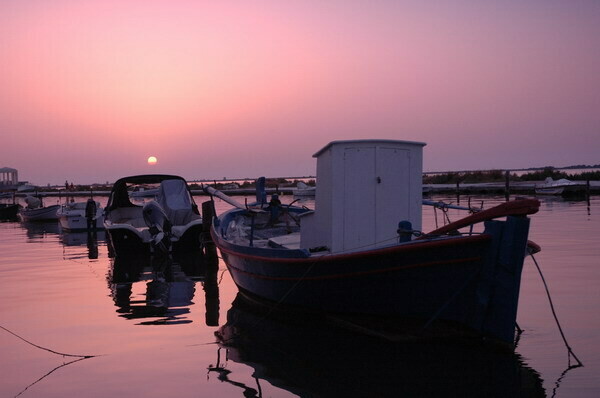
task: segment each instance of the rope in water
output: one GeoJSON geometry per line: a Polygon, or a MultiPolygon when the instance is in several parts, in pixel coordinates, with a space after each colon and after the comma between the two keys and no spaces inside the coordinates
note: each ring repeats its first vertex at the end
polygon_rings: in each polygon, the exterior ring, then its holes
{"type": "Polygon", "coordinates": [[[564,343],[568,351],[569,358],[569,362],[571,357],[572,356],[577,362],[577,366],[583,366],[583,364],[577,357],[568,343],[561,326],[556,313],[552,300],[549,289],[546,282],[541,269],[539,265],[532,252],[530,251],[531,258],[532,258],[535,265],[541,277],[548,299],[552,313],[560,333],[564,343]]]}
{"type": "Polygon", "coordinates": [[[41,346],[35,344],[27,340],[8,329],[0,325],[0,329],[2,329],[16,337],[29,344],[35,347],[55,354],[63,356],[73,357],[86,358],[91,358],[96,356],[94,355],[84,355],[70,354],[58,352],[41,346]]]}

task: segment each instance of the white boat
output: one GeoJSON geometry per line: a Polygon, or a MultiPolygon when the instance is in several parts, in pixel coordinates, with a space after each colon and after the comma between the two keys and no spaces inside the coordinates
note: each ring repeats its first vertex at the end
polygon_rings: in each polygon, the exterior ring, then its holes
{"type": "Polygon", "coordinates": [[[535,189],[535,193],[541,195],[560,195],[572,193],[582,192],[585,190],[585,186],[579,182],[575,182],[565,179],[553,180],[552,177],[547,177],[542,185],[536,185],[535,189]]]}
{"type": "Polygon", "coordinates": [[[52,205],[47,207],[27,208],[23,208],[18,212],[22,220],[27,222],[32,221],[43,221],[58,220],[57,212],[60,208],[60,205],[52,205]]]}
{"type": "MultiPolygon", "coordinates": [[[[87,202],[73,202],[61,206],[57,213],[59,222],[63,230],[75,231],[78,230],[87,230],[87,225],[86,210],[87,202]]],[[[99,202],[93,202],[96,207],[96,211],[94,229],[104,229],[104,218],[103,213],[104,211],[99,202]]]]}
{"type": "Polygon", "coordinates": [[[316,193],[316,187],[312,186],[309,186],[303,182],[301,182],[301,181],[297,183],[297,187],[293,194],[294,194],[295,197],[315,197],[316,193]]]}
{"type": "Polygon", "coordinates": [[[114,185],[105,208],[104,219],[104,226],[109,238],[109,243],[116,256],[129,253],[133,254],[201,250],[201,237],[203,226],[202,219],[186,182],[182,177],[171,175],[139,175],[119,179],[114,185]],[[145,190],[158,189],[156,200],[150,200],[141,205],[137,205],[131,202],[129,193],[136,186],[145,186],[145,190]]]}
{"type": "Polygon", "coordinates": [[[43,206],[43,203],[41,197],[35,197],[31,195],[27,195],[24,200],[26,204],[26,207],[20,209],[19,214],[22,220],[26,222],[33,221],[41,221],[58,220],[57,212],[60,207],[60,205],[43,206]]]}

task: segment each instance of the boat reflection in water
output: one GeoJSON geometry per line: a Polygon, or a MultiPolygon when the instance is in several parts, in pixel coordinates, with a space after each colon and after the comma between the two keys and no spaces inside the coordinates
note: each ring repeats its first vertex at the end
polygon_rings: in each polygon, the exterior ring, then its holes
{"type": "Polygon", "coordinates": [[[41,242],[45,239],[51,237],[56,237],[58,240],[58,236],[60,233],[60,229],[59,225],[57,221],[49,221],[29,222],[25,221],[21,222],[21,226],[25,229],[28,243],[41,242]]]}
{"type": "Polygon", "coordinates": [[[448,341],[400,338],[393,342],[388,339],[378,338],[322,320],[318,324],[297,313],[284,313],[260,306],[239,293],[227,315],[227,323],[216,332],[220,346],[216,365],[209,367],[209,373],[217,373],[220,380],[242,388],[244,396],[261,396],[260,378],[275,386],[303,397],[328,397],[332,396],[359,397],[413,396],[426,397],[454,396],[517,397],[546,397],[539,374],[526,366],[517,354],[494,345],[464,340],[448,341]],[[226,362],[231,360],[253,367],[257,385],[249,386],[235,380],[235,374],[227,369],[226,362]]]}
{"type": "Polygon", "coordinates": [[[140,320],[140,325],[165,325],[192,323],[188,316],[196,292],[197,283],[201,284],[205,292],[206,306],[206,326],[218,326],[219,308],[219,300],[217,280],[217,274],[218,266],[216,256],[204,254],[203,252],[189,252],[180,255],[173,259],[167,256],[151,256],[147,255],[137,256],[121,256],[111,259],[111,267],[107,276],[111,295],[121,317],[134,320],[140,320]],[[138,291],[141,286],[143,291],[138,291]]]}
{"type": "MultiPolygon", "coordinates": [[[[60,238],[65,249],[73,247],[86,246],[87,248],[87,259],[98,259],[99,256],[98,245],[106,246],[106,235],[104,231],[98,231],[94,230],[92,231],[87,231],[83,232],[79,231],[75,232],[71,231],[63,231],[60,238]]],[[[65,250],[65,258],[74,259],[81,257],[81,253],[77,252],[70,253],[65,250]]]]}

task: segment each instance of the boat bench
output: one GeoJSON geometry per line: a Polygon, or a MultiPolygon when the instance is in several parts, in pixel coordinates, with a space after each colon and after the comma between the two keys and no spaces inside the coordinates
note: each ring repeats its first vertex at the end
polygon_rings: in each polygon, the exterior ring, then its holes
{"type": "Polygon", "coordinates": [[[143,228],[147,227],[142,214],[142,207],[130,207],[128,208],[118,208],[111,211],[108,216],[109,220],[116,224],[129,224],[136,228],[143,228]]]}
{"type": "Polygon", "coordinates": [[[278,248],[295,249],[300,249],[300,242],[301,236],[299,232],[295,232],[297,233],[293,233],[281,236],[274,237],[269,239],[268,243],[270,247],[278,248]]]}

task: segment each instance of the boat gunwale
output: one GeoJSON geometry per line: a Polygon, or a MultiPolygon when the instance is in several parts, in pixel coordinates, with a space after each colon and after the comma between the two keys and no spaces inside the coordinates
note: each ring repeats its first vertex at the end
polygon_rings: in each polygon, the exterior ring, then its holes
{"type": "MultiPolygon", "coordinates": [[[[285,277],[281,276],[270,276],[246,271],[227,263],[225,264],[230,270],[233,269],[237,273],[241,273],[256,278],[268,280],[295,281],[313,281],[333,279],[350,278],[361,277],[361,276],[393,272],[416,268],[446,265],[452,265],[466,263],[472,263],[481,261],[483,258],[481,255],[476,257],[469,257],[446,260],[440,260],[423,263],[410,264],[385,268],[377,268],[365,271],[359,271],[326,275],[310,276],[285,277]]],[[[319,260],[313,259],[315,263],[319,260]]]]}
{"type": "MultiPolygon", "coordinates": [[[[491,241],[492,236],[488,234],[480,234],[468,236],[464,236],[442,237],[419,241],[413,241],[395,245],[349,253],[331,254],[326,254],[318,256],[296,257],[264,256],[253,254],[235,250],[236,246],[245,250],[243,251],[257,249],[252,247],[235,244],[228,241],[218,235],[213,226],[211,232],[214,241],[218,248],[228,254],[251,260],[268,262],[297,263],[301,264],[320,261],[321,262],[334,262],[360,258],[366,258],[400,252],[404,252],[455,245],[456,243],[465,244],[482,241],[491,241]]],[[[274,254],[279,253],[288,253],[294,250],[284,249],[269,248],[265,249],[274,254]]]]}

